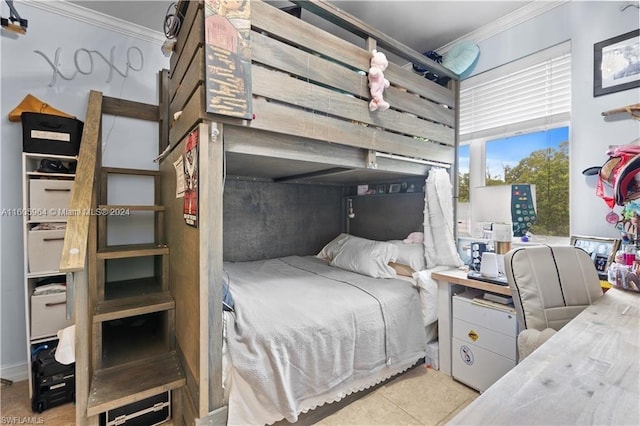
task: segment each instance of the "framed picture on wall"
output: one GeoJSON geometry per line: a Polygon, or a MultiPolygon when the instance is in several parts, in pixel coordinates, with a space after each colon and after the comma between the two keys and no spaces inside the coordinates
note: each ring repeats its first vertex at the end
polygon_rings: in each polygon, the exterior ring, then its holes
{"type": "Polygon", "coordinates": [[[625,90],[640,87],[640,29],[638,29],[594,44],[594,97],[625,90]]]}
{"type": "Polygon", "coordinates": [[[377,185],[376,190],[376,194],[385,194],[386,188],[386,186],[384,185],[377,185]]]}
{"type": "Polygon", "coordinates": [[[588,253],[593,261],[597,271],[601,278],[602,279],[606,279],[606,274],[610,264],[614,261],[616,252],[617,252],[620,246],[620,240],[618,239],[583,236],[571,236],[571,245],[582,249],[588,253]]]}

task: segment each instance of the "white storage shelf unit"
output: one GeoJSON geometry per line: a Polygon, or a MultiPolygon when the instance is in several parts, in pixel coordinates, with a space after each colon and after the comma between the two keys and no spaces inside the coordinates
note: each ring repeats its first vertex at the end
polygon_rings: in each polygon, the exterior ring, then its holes
{"type": "MultiPolygon", "coordinates": [[[[47,225],[65,223],[67,218],[74,174],[38,170],[42,160],[59,161],[66,167],[78,159],[75,157],[46,154],[28,153],[24,152],[22,156],[23,186],[23,203],[22,210],[15,213],[22,216],[23,221],[25,306],[28,366],[31,370],[31,351],[40,345],[57,339],[57,331],[72,324],[73,320],[67,318],[66,292],[53,293],[37,295],[33,294],[37,284],[45,281],[66,283],[66,276],[58,270],[65,233],[65,229],[53,229],[37,230],[38,225],[47,225]]],[[[29,390],[31,396],[32,388],[31,371],[29,371],[29,390]]]]}
{"type": "Polygon", "coordinates": [[[517,346],[516,341],[518,329],[515,311],[509,312],[473,303],[473,298],[482,296],[483,292],[478,290],[470,290],[453,297],[452,314],[453,318],[452,361],[452,376],[457,380],[481,392],[486,389],[516,365],[517,359],[517,346]]]}

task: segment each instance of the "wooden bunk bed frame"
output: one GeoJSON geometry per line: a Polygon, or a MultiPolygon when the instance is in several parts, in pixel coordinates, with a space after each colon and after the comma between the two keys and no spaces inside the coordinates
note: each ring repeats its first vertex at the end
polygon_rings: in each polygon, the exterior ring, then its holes
{"type": "Polygon", "coordinates": [[[176,424],[223,424],[227,417],[222,388],[222,341],[223,189],[225,176],[243,176],[264,181],[343,185],[375,181],[388,181],[405,176],[425,176],[431,165],[452,166],[454,183],[457,172],[455,165],[458,92],[457,76],[429,59],[328,4],[317,0],[293,2],[350,32],[362,46],[357,46],[259,0],[251,0],[251,63],[254,117],[251,121],[206,113],[204,1],[181,1],[177,7],[182,19],[164,88],[160,107],[165,117],[175,118],[165,139],[165,155],[160,164],[167,244],[173,249],[170,264],[171,291],[176,301],[176,347],[186,375],[186,386],[174,394],[176,424]],[[391,62],[384,75],[392,83],[383,96],[392,105],[388,111],[368,111],[369,93],[366,74],[370,63],[370,52],[374,47],[452,78],[448,87],[443,87],[391,62]],[[175,161],[184,153],[185,138],[194,128],[199,130],[199,196],[198,227],[186,226],[183,217],[183,200],[176,197],[175,161]]]}

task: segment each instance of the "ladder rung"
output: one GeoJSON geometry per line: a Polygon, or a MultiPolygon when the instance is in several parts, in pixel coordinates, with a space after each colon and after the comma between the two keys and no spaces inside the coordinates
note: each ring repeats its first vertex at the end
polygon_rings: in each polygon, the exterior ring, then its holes
{"type": "Polygon", "coordinates": [[[150,244],[136,244],[132,245],[123,245],[109,246],[98,250],[96,254],[98,259],[111,259],[128,258],[161,255],[165,255],[169,253],[169,249],[166,245],[150,244]]]}
{"type": "Polygon", "coordinates": [[[96,303],[93,322],[97,323],[136,316],[151,313],[175,309],[175,301],[169,292],[161,292],[104,301],[96,303]]]}
{"type": "Polygon", "coordinates": [[[90,392],[87,409],[87,416],[91,417],[112,409],[183,386],[187,383],[181,365],[175,352],[169,352],[151,358],[147,358],[123,365],[116,366],[94,372],[91,382],[90,392]]]}

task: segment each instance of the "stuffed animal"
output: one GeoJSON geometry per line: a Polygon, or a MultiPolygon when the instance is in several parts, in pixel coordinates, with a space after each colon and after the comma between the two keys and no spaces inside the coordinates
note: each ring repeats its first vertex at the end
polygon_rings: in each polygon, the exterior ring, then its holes
{"type": "Polygon", "coordinates": [[[403,242],[406,244],[422,244],[424,240],[424,234],[421,232],[411,232],[403,242]]]}
{"type": "Polygon", "coordinates": [[[384,76],[384,72],[388,66],[388,62],[385,54],[374,49],[372,52],[372,57],[370,63],[371,66],[368,73],[368,77],[370,92],[372,98],[369,104],[369,110],[374,111],[378,110],[383,111],[389,108],[390,104],[383,100],[383,90],[389,87],[390,83],[384,76]]]}

